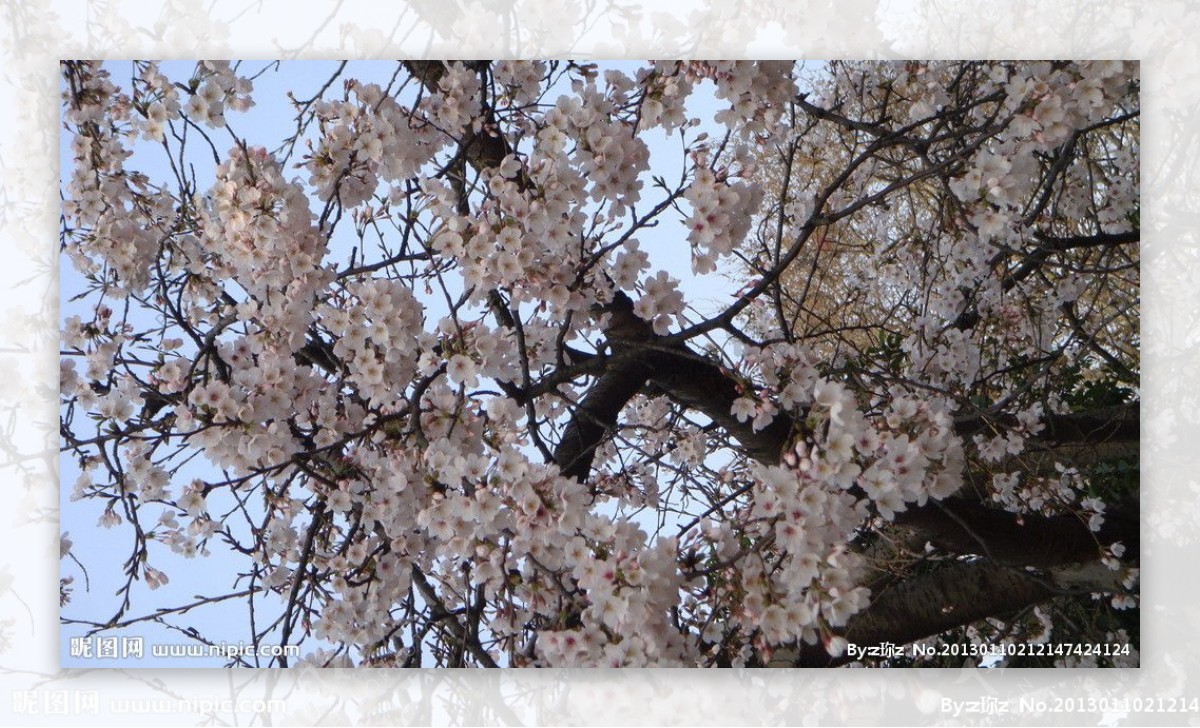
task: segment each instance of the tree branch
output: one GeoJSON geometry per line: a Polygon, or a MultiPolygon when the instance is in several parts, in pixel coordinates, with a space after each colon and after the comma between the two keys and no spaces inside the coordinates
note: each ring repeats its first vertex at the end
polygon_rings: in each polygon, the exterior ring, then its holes
{"type": "Polygon", "coordinates": [[[1084,520],[1074,515],[1013,514],[961,498],[951,498],[910,509],[896,515],[895,524],[915,530],[939,548],[955,553],[985,555],[1000,565],[1047,567],[1095,560],[1101,556],[1101,546],[1120,541],[1127,547],[1127,557],[1136,558],[1139,542],[1138,519],[1129,517],[1125,508],[1113,508],[1113,513],[1107,513],[1100,532],[1092,532],[1084,520]]]}
{"type": "MultiPolygon", "coordinates": [[[[1049,413],[1042,418],[1044,428],[1036,440],[1060,444],[1067,443],[1082,443],[1137,442],[1140,437],[1140,407],[1138,401],[1075,413],[1049,413]]],[[[969,437],[977,433],[989,431],[992,426],[999,425],[1007,428],[1015,427],[1018,423],[1014,415],[983,413],[955,418],[955,431],[961,437],[969,437]]]]}
{"type": "MultiPolygon", "coordinates": [[[[648,383],[680,405],[703,413],[734,437],[750,457],[769,466],[779,463],[781,451],[800,424],[786,413],[778,413],[770,425],[759,431],[731,416],[732,402],[743,394],[737,383],[717,365],[682,345],[664,345],[632,311],[627,299],[606,309],[611,317],[607,331],[611,346],[628,359],[610,366],[580,404],[554,455],[565,475],[583,480],[589,475],[596,446],[614,429],[621,409],[648,383]]],[[[1093,533],[1082,519],[1071,515],[1047,516],[1006,512],[960,496],[911,508],[897,515],[896,524],[915,530],[940,549],[961,554],[986,554],[998,564],[1047,567],[1099,559],[1103,547],[1120,540],[1132,557],[1138,551],[1137,503],[1112,504],[1100,533],[1093,533]]],[[[1043,417],[1044,432],[1034,443],[1101,443],[1137,440],[1140,434],[1138,402],[1080,413],[1050,414],[1043,417]]],[[[1008,415],[992,414],[958,418],[955,422],[956,433],[965,438],[995,425],[1016,426],[1016,419],[1008,415]]]]}
{"type": "MultiPolygon", "coordinates": [[[[1043,601],[1064,592],[1048,577],[980,560],[945,564],[935,571],[897,582],[873,597],[869,607],[851,619],[844,636],[849,643],[862,647],[872,646],[887,642],[900,646],[995,615],[1009,613],[1043,601]]],[[[789,664],[802,667],[832,667],[852,662],[849,654],[830,656],[822,645],[801,645],[798,656],[795,651],[782,651],[771,664],[789,664]]]]}

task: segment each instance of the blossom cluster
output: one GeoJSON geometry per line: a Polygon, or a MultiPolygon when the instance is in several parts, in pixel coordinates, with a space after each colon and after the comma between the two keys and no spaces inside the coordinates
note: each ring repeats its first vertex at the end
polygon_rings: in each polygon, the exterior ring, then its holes
{"type": "MultiPolygon", "coordinates": [[[[250,95],[253,89],[253,83],[248,77],[238,76],[228,61],[204,61],[199,66],[191,85],[192,93],[182,110],[191,120],[200,122],[215,129],[225,125],[225,107],[242,112],[254,105],[250,95]]],[[[154,139],[161,139],[161,126],[156,128],[155,121],[159,123],[170,116],[174,105],[168,91],[163,92],[168,101],[168,108],[157,114],[151,106],[150,122],[147,126],[147,136],[154,139]]],[[[166,79],[157,74],[154,79],[160,89],[167,85],[166,79]]]]}
{"type": "MultiPolygon", "coordinates": [[[[393,182],[410,178],[445,144],[445,137],[436,130],[435,122],[461,124],[458,112],[448,112],[444,97],[429,98],[418,112],[399,103],[376,84],[355,84],[350,90],[350,98],[340,101],[318,101],[314,108],[320,124],[319,141],[309,156],[306,166],[310,173],[310,181],[322,201],[337,198],[342,205],[353,207],[371,199],[381,181],[393,182]]],[[[452,87],[454,75],[447,73],[448,83],[452,87]]]]}
{"type": "Polygon", "coordinates": [[[712,170],[700,167],[684,195],[684,199],[691,204],[693,211],[687,222],[689,230],[688,240],[692,248],[692,269],[695,274],[707,274],[714,270],[716,261],[729,255],[742,244],[762,198],[762,191],[751,184],[720,179],[712,170]]]}
{"type": "Polygon", "coordinates": [[[797,88],[792,72],[792,63],[784,61],[727,61],[723,62],[697,62],[686,65],[687,72],[698,78],[710,78],[715,81],[717,98],[730,101],[730,108],[717,113],[715,120],[737,130],[742,137],[748,138],[754,135],[773,135],[782,121],[787,102],[796,96],[797,88]]]}
{"type": "MultiPolygon", "coordinates": [[[[743,625],[761,630],[764,650],[800,640],[811,643],[821,638],[833,653],[842,647],[835,632],[868,603],[869,590],[861,586],[865,564],[861,555],[846,549],[846,542],[873,517],[888,521],[914,504],[949,497],[961,487],[965,455],[945,409],[897,393],[877,416],[868,417],[845,385],[819,376],[811,364],[811,355],[801,347],[776,345],[756,355],[759,369],[801,428],[782,454],[780,465],[754,467],[751,505],[741,531],[769,546],[759,571],[742,564],[741,580],[729,586],[743,603],[743,625]]],[[[732,414],[745,421],[755,416],[755,427],[764,427],[779,411],[744,396],[734,403],[732,414]]],[[[727,545],[717,558],[735,549],[731,532],[726,534],[727,545]]]]}

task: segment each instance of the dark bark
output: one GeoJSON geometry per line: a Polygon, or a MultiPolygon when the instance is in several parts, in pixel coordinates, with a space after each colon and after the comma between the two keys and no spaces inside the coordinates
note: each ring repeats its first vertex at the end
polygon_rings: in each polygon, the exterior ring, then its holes
{"type": "Polygon", "coordinates": [[[1083,519],[1072,515],[1045,516],[1037,514],[1020,515],[988,507],[964,498],[951,498],[941,502],[934,502],[897,514],[895,523],[913,529],[939,548],[953,553],[981,555],[996,564],[1047,567],[1093,560],[1101,556],[1102,546],[1119,541],[1127,548],[1126,557],[1136,558],[1139,542],[1137,519],[1128,517],[1128,508],[1116,508],[1106,517],[1100,532],[1092,532],[1083,519]]]}
{"type": "Polygon", "coordinates": [[[613,366],[600,377],[576,409],[554,453],[554,460],[564,475],[581,481],[586,480],[591,470],[596,448],[615,430],[618,415],[628,401],[642,389],[655,367],[650,356],[629,357],[613,366]]]}
{"type": "Polygon", "coordinates": [[[683,345],[665,343],[633,310],[633,303],[624,293],[618,292],[611,303],[596,312],[608,316],[605,330],[606,346],[612,353],[612,364],[600,376],[584,398],[565,431],[554,458],[564,474],[584,481],[590,472],[595,449],[615,430],[619,413],[633,396],[641,391],[665,395],[684,407],[703,413],[736,439],[747,454],[761,462],[777,463],[783,446],[791,435],[794,424],[790,417],[781,416],[761,431],[755,432],[751,422],[739,422],[731,413],[733,401],[744,394],[731,376],[709,360],[683,345]]]}
{"type": "MultiPolygon", "coordinates": [[[[1046,600],[1062,592],[1049,577],[982,561],[946,563],[935,571],[898,582],[872,596],[871,606],[854,617],[844,635],[848,642],[864,648],[887,642],[902,645],[991,616],[1009,613],[1046,600]]],[[[828,667],[851,662],[849,654],[834,657],[829,655],[822,644],[801,646],[794,665],[804,667],[828,667]]]]}
{"type": "MultiPolygon", "coordinates": [[[[634,394],[646,390],[645,385],[686,407],[703,413],[734,437],[749,456],[765,464],[778,464],[783,449],[800,423],[781,412],[769,426],[756,432],[750,422],[739,422],[730,413],[733,401],[744,393],[734,378],[708,359],[680,344],[667,345],[633,314],[631,304],[623,297],[605,310],[609,315],[609,344],[622,362],[607,368],[586,396],[567,428],[554,458],[566,474],[584,481],[590,472],[595,449],[616,427],[620,411],[634,394]]],[[[896,524],[914,530],[935,546],[951,553],[980,555],[1002,565],[1024,565],[1046,567],[1099,559],[1105,546],[1120,540],[1130,556],[1135,558],[1139,544],[1136,501],[1111,505],[1100,533],[1091,532],[1085,520],[1071,515],[1046,516],[1014,513],[986,506],[967,494],[910,508],[896,517],[896,524]]],[[[1051,414],[1043,418],[1044,430],[1030,446],[1047,448],[1057,444],[1136,442],[1140,434],[1138,402],[1081,413],[1051,414]]],[[[994,426],[1012,427],[1017,421],[1009,415],[960,417],[955,423],[957,434],[966,437],[994,426]]]]}
{"type": "MultiPolygon", "coordinates": [[[[1140,410],[1137,402],[1076,413],[1048,414],[1042,418],[1044,428],[1038,435],[1034,442],[1056,443],[1080,443],[1137,442],[1140,437],[1140,410]]],[[[1016,426],[1017,419],[1009,414],[996,415],[976,415],[955,418],[955,430],[962,438],[989,430],[989,424],[1010,428],[1016,426]]]]}
{"type": "Polygon", "coordinates": [[[755,432],[751,421],[741,422],[731,414],[733,402],[744,394],[732,377],[710,361],[687,349],[661,360],[662,365],[650,378],[657,389],[681,406],[701,412],[736,439],[744,452],[756,461],[773,464],[778,463],[784,446],[790,440],[795,429],[802,426],[790,417],[779,415],[762,430],[755,432]]]}

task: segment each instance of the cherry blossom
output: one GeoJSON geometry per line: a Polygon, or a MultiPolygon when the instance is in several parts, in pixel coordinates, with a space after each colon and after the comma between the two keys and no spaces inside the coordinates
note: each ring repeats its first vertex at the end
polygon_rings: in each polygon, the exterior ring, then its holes
{"type": "Polygon", "coordinates": [[[81,620],[96,632],[157,617],[149,599],[186,587],[188,569],[218,551],[245,564],[228,582],[254,608],[251,642],[301,644],[309,665],[707,666],[845,664],[850,643],[891,638],[881,625],[902,625],[905,639],[1060,639],[1060,614],[1089,605],[1098,629],[1117,636],[1137,609],[1136,444],[1138,361],[1138,86],[1136,65],[1116,62],[835,62],[803,75],[792,62],[659,61],[643,65],[540,61],[413,61],[337,66],[319,87],[276,97],[287,68],[245,63],[63,63],[63,119],[73,163],[63,170],[63,257],[81,282],[62,318],[61,433],[70,511],[131,538],[133,552],[120,576],[118,612],[81,620]],[[280,100],[289,105],[288,138],[272,138],[248,119],[280,100]],[[914,597],[979,585],[931,622],[914,597]],[[1112,566],[1082,587],[1065,575],[1069,564],[1112,566]]]}

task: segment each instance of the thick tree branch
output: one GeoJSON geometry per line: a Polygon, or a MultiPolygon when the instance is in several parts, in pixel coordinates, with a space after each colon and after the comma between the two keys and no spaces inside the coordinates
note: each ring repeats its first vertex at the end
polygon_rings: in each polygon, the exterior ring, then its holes
{"type": "Polygon", "coordinates": [[[1120,541],[1127,548],[1126,557],[1136,558],[1139,542],[1137,517],[1130,517],[1128,508],[1115,508],[1107,515],[1099,532],[1092,532],[1084,519],[1071,515],[1014,514],[960,498],[951,498],[941,502],[933,502],[897,514],[895,521],[898,525],[914,529],[936,546],[954,553],[983,555],[998,564],[1049,567],[1095,560],[1101,555],[1101,546],[1120,541]]]}
{"type": "Polygon", "coordinates": [[[615,428],[618,415],[628,401],[643,388],[654,367],[651,355],[629,358],[609,368],[597,381],[576,409],[554,453],[554,460],[564,475],[582,481],[586,479],[591,470],[596,448],[615,428]]]}
{"type": "MultiPolygon", "coordinates": [[[[1075,583],[1058,585],[1054,573],[1040,574],[980,561],[946,563],[934,571],[895,583],[874,596],[870,606],[852,619],[844,634],[848,642],[860,647],[874,646],[886,642],[901,646],[994,615],[1009,613],[1088,586],[1075,583]]],[[[782,650],[770,664],[808,667],[827,667],[845,664],[851,661],[850,655],[830,656],[822,645],[801,645],[798,655],[795,650],[782,650]]]]}
{"type": "Polygon", "coordinates": [[[1042,243],[1041,249],[1052,251],[1063,251],[1076,248],[1099,247],[1134,244],[1140,242],[1140,230],[1136,229],[1119,233],[1098,233],[1094,235],[1081,235],[1061,237],[1044,234],[1039,232],[1035,233],[1035,237],[1042,243]]]}
{"type": "Polygon", "coordinates": [[[743,393],[731,376],[714,363],[683,345],[671,343],[655,334],[647,323],[635,315],[632,302],[625,294],[618,292],[611,303],[599,311],[608,317],[605,329],[607,346],[613,351],[612,362],[583,400],[566,430],[554,458],[565,475],[584,480],[590,471],[594,452],[606,435],[614,430],[619,413],[633,396],[650,383],[653,392],[666,395],[683,406],[703,413],[735,438],[747,453],[756,460],[772,463],[778,462],[781,449],[791,435],[793,423],[790,417],[780,416],[762,431],[755,431],[750,422],[739,422],[731,413],[732,403],[743,393]]]}
{"type": "MultiPolygon", "coordinates": [[[[1137,442],[1140,437],[1140,403],[1134,402],[1075,413],[1053,413],[1045,415],[1042,421],[1044,428],[1039,434],[1037,441],[1055,443],[1086,443],[1137,442]]],[[[1018,424],[1015,417],[1007,414],[981,414],[955,418],[955,432],[962,437],[969,437],[977,433],[986,432],[997,425],[1006,428],[1014,427],[1018,424]]]]}
{"type": "MultiPolygon", "coordinates": [[[[583,481],[590,471],[595,448],[615,429],[620,410],[648,383],[680,405],[704,413],[736,439],[749,456],[767,465],[778,464],[781,451],[798,425],[787,413],[779,413],[768,427],[758,431],[730,415],[733,401],[743,393],[734,379],[714,363],[680,345],[667,345],[634,315],[627,298],[607,308],[609,345],[626,358],[601,375],[578,409],[554,456],[565,474],[583,481]]],[[[1091,531],[1084,520],[1070,515],[1047,516],[1006,512],[962,497],[917,506],[897,515],[896,524],[915,530],[937,547],[955,553],[984,555],[999,564],[1047,567],[1099,559],[1103,547],[1120,540],[1132,557],[1138,552],[1137,504],[1113,505],[1099,534],[1091,531]]],[[[1136,442],[1140,433],[1137,402],[1082,413],[1050,414],[1043,418],[1044,429],[1036,444],[1136,442]]],[[[957,433],[965,438],[994,426],[1015,426],[1015,418],[999,414],[958,418],[955,423],[957,433]]]]}
{"type": "Polygon", "coordinates": [[[689,350],[685,349],[658,360],[661,364],[651,376],[651,383],[676,403],[702,413],[736,439],[745,453],[757,461],[772,464],[778,463],[782,449],[792,436],[794,429],[803,426],[786,415],[780,414],[765,428],[756,431],[750,421],[741,422],[731,414],[734,401],[745,394],[730,376],[709,360],[689,350]]]}

